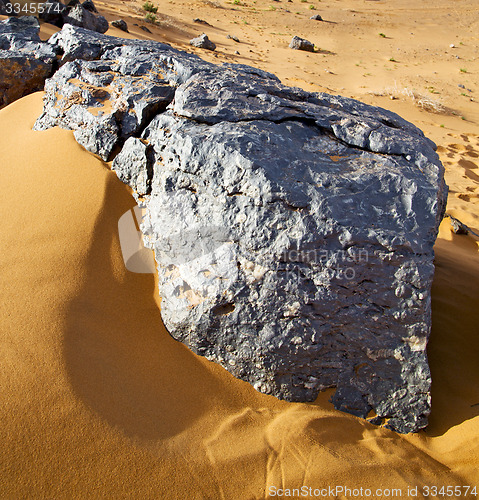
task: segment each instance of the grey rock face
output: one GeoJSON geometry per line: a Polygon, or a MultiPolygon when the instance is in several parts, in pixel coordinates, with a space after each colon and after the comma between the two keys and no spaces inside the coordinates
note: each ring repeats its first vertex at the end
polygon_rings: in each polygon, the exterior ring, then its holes
{"type": "Polygon", "coordinates": [[[323,20],[321,16],[322,15],[317,14],[312,16],[309,18],[312,20],[322,21],[323,20]]]}
{"type": "Polygon", "coordinates": [[[216,45],[211,41],[209,39],[207,35],[203,34],[198,37],[194,38],[190,40],[190,44],[196,47],[201,48],[202,48],[213,51],[216,49],[216,45]]]}
{"type": "Polygon", "coordinates": [[[314,44],[307,40],[301,38],[297,36],[293,36],[293,37],[289,45],[289,48],[296,50],[301,50],[305,51],[314,52],[314,44]]]}
{"type": "Polygon", "coordinates": [[[373,409],[381,417],[389,417],[388,427],[405,433],[425,427],[430,407],[430,377],[425,350],[430,328],[430,288],[434,270],[432,249],[445,205],[446,191],[442,167],[431,144],[417,128],[390,112],[357,103],[352,100],[287,88],[266,74],[261,77],[234,67],[194,76],[178,88],[170,111],[157,116],[144,131],[142,143],[130,138],[112,165],[133,188],[151,169],[151,185],[146,188],[142,179],[137,197],[148,213],[141,227],[157,259],[163,319],[170,333],[197,353],[214,360],[261,391],[292,401],[312,401],[325,387],[338,387],[332,402],[339,409],[364,417],[373,409]]]}
{"type": "Polygon", "coordinates": [[[94,34],[84,29],[67,25],[48,41],[55,51],[63,51],[63,65],[45,85],[44,111],[35,124],[35,130],[42,130],[57,126],[74,130],[77,141],[88,150],[107,161],[116,146],[120,146],[125,139],[136,134],[159,112],[165,109],[173,99],[175,86],[186,80],[198,69],[213,67],[194,56],[181,53],[166,45],[155,43],[143,43],[94,34]]]}
{"type": "Polygon", "coordinates": [[[121,148],[112,164],[119,177],[135,190],[135,197],[148,213],[140,226],[157,260],[163,320],[171,335],[265,393],[292,401],[312,401],[323,388],[337,387],[332,400],[336,408],[364,417],[372,410],[393,429],[405,433],[425,427],[430,409],[430,376],[425,349],[431,325],[430,291],[433,274],[433,246],[445,208],[447,189],[435,147],[420,130],[393,113],[346,98],[286,87],[272,74],[242,65],[215,66],[161,44],[117,39],[67,26],[49,41],[54,49],[63,52],[63,65],[47,83],[44,110],[35,127],[40,129],[58,125],[73,129],[79,142],[105,159],[121,148]]]}
{"type": "Polygon", "coordinates": [[[126,22],[124,20],[120,19],[121,20],[115,20],[111,22],[111,25],[125,32],[128,32],[128,26],[126,22]]]}
{"type": "Polygon", "coordinates": [[[80,4],[76,5],[68,8],[62,15],[64,24],[70,24],[74,26],[81,27],[95,32],[104,33],[108,30],[109,26],[107,21],[102,15],[96,15],[92,12],[80,4]]]}
{"type": "Polygon", "coordinates": [[[56,57],[55,49],[48,44],[41,41],[39,35],[39,26],[37,18],[24,16],[19,18],[12,17],[0,22],[0,107],[7,105],[19,98],[33,92],[43,89],[46,78],[52,74],[53,63],[56,57]]]}

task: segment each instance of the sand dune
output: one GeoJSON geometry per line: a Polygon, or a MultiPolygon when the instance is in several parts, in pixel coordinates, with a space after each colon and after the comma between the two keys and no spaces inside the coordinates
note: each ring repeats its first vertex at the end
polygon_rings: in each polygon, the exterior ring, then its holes
{"type": "MultiPolygon", "coordinates": [[[[154,276],[129,273],[123,264],[117,230],[118,218],[135,204],[131,194],[106,164],[80,148],[69,131],[54,129],[39,133],[30,130],[43,105],[38,92],[0,110],[1,241],[0,276],[3,298],[0,315],[0,498],[185,498],[266,499],[270,488],[330,487],[371,488],[373,498],[385,498],[377,489],[400,488],[403,497],[408,497],[408,487],[421,486],[454,486],[479,485],[479,238],[452,234],[448,218],[443,221],[436,247],[436,273],[433,288],[433,329],[428,349],[433,379],[433,406],[428,429],[416,435],[402,436],[333,409],[326,392],[313,404],[291,404],[259,393],[218,366],[194,354],[170,337],[163,327],[154,276]]],[[[386,2],[342,2],[313,4],[332,22],[309,27],[309,3],[275,3],[275,12],[262,0],[255,4],[264,17],[227,2],[220,9],[212,2],[168,4],[168,15],[150,36],[131,23],[144,24],[139,2],[98,2],[109,19],[123,17],[129,22],[132,36],[152,37],[186,48],[189,36],[205,30],[219,46],[218,54],[205,54],[211,60],[236,60],[277,72],[284,82],[318,90],[330,89],[394,109],[424,129],[437,143],[451,189],[447,211],[479,233],[479,142],[476,103],[458,101],[446,83],[450,60],[436,54],[435,84],[445,105],[458,108],[460,115],[427,113],[403,93],[393,100],[383,90],[394,84],[387,68],[374,69],[384,54],[374,54],[379,20],[388,36],[407,37],[411,2],[399,2],[388,11],[386,2]],[[284,33],[284,8],[298,13],[288,29],[312,38],[315,33],[328,53],[290,55],[282,45],[287,35],[269,35],[265,32],[284,33]],[[207,18],[214,26],[195,26],[191,17],[207,18]],[[225,37],[230,32],[245,39],[239,47],[225,37]],[[364,39],[363,47],[350,47],[354,35],[364,39]],[[360,70],[354,63],[361,49],[364,53],[360,70]],[[232,57],[237,47],[242,57],[232,57]],[[351,31],[357,20],[360,31],[351,31]]],[[[432,51],[460,26],[459,14],[422,7],[425,21],[416,28],[422,44],[430,43],[432,51]]],[[[463,57],[473,58],[474,3],[461,1],[461,9],[468,5],[471,22],[464,25],[463,57]]],[[[417,70],[412,67],[399,69],[402,87],[412,84],[417,70]]],[[[420,45],[417,40],[408,42],[408,58],[420,45]]],[[[470,88],[477,89],[477,77],[468,76],[470,88]]],[[[43,26],[45,38],[55,29],[43,26]]],[[[339,492],[337,498],[353,497],[339,492]]]]}

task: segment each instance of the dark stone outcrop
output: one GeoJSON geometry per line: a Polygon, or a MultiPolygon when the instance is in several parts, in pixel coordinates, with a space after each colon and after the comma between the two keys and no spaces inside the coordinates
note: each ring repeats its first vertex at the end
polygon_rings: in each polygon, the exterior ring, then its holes
{"type": "Polygon", "coordinates": [[[47,83],[44,109],[34,128],[41,129],[57,126],[73,129],[78,142],[105,159],[115,157],[112,164],[119,177],[135,190],[135,197],[148,213],[140,227],[157,260],[163,320],[171,335],[261,391],[291,401],[313,401],[322,388],[337,387],[332,400],[336,408],[364,417],[372,410],[393,429],[405,433],[425,427],[430,409],[430,376],[425,349],[431,326],[430,292],[433,274],[433,246],[445,207],[447,188],[435,147],[420,130],[394,113],[346,98],[286,87],[271,73],[241,65],[227,64],[219,67],[157,42],[117,39],[67,25],[48,42],[51,50],[62,55],[61,66],[47,83]]]}
{"type": "Polygon", "coordinates": [[[36,17],[10,17],[6,20],[0,22],[0,108],[30,93],[43,89],[46,78],[52,75],[53,65],[56,58],[55,49],[50,45],[41,41],[39,35],[39,24],[36,17]]]}

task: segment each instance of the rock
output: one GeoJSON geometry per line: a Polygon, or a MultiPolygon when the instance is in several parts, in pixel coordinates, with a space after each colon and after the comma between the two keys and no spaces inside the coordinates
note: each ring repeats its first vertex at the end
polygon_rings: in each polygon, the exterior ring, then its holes
{"type": "Polygon", "coordinates": [[[236,42],[239,43],[240,43],[240,41],[238,37],[234,35],[229,35],[228,33],[227,38],[227,39],[231,39],[236,42]]]}
{"type": "Polygon", "coordinates": [[[240,52],[236,50],[235,51],[234,53],[237,55],[240,55],[240,52]]]}
{"type": "Polygon", "coordinates": [[[82,4],[83,8],[93,13],[98,13],[98,11],[93,1],[94,0],[85,0],[82,4]]]}
{"type": "Polygon", "coordinates": [[[371,410],[390,428],[403,433],[425,428],[430,408],[430,374],[425,351],[431,324],[431,286],[434,269],[433,247],[448,195],[443,168],[432,144],[420,130],[394,113],[350,99],[286,87],[271,73],[239,64],[213,65],[157,42],[118,39],[67,25],[49,41],[52,48],[63,52],[62,66],[46,84],[43,115],[36,121],[36,130],[57,126],[72,128],[79,143],[106,160],[112,158],[116,175],[135,190],[134,196],[147,213],[140,227],[156,256],[163,322],[172,336],[265,393],[291,401],[313,401],[321,389],[337,387],[332,400],[336,408],[366,418],[371,410]]]}
{"type": "Polygon", "coordinates": [[[141,29],[146,32],[148,33],[152,33],[150,29],[147,27],[142,25],[141,27],[140,25],[140,29],[141,29]]]}
{"type": "Polygon", "coordinates": [[[451,228],[452,232],[459,235],[468,235],[470,231],[470,230],[467,225],[463,223],[458,219],[454,217],[449,214],[444,215],[450,218],[451,228]]]}
{"type": "Polygon", "coordinates": [[[309,18],[312,20],[323,21],[322,17],[318,14],[314,15],[309,18]]]}
{"type": "Polygon", "coordinates": [[[195,71],[212,67],[195,56],[179,52],[166,45],[156,42],[141,42],[137,40],[128,40],[95,34],[82,28],[66,25],[62,30],[51,37],[49,46],[63,52],[62,66],[45,85],[44,109],[34,126],[35,130],[43,130],[56,126],[73,130],[77,141],[89,151],[107,161],[115,147],[121,145],[126,138],[137,133],[154,115],[166,108],[173,98],[175,87],[189,78],[195,71]]]}
{"type": "Polygon", "coordinates": [[[206,21],[202,19],[198,18],[194,18],[196,19],[193,19],[193,22],[200,24],[206,25],[210,26],[210,24],[206,21]]]}
{"type": "Polygon", "coordinates": [[[70,24],[74,26],[81,27],[95,32],[104,33],[109,29],[109,25],[106,19],[100,15],[96,15],[83,7],[80,3],[67,9],[62,15],[64,24],[70,24]]]}
{"type": "Polygon", "coordinates": [[[27,17],[23,16],[18,18],[12,17],[0,22],[0,107],[7,105],[24,96],[36,91],[43,89],[45,80],[52,74],[56,53],[53,47],[41,41],[39,35],[39,22],[34,16],[27,17]]]}
{"type": "Polygon", "coordinates": [[[314,52],[314,44],[308,41],[297,36],[294,36],[291,41],[289,45],[289,48],[296,50],[301,50],[305,51],[314,52]]]}
{"type": "Polygon", "coordinates": [[[192,45],[199,48],[202,48],[213,51],[216,49],[216,45],[211,41],[209,39],[207,35],[203,33],[203,34],[198,37],[194,38],[190,41],[190,45],[192,45]]]}
{"type": "Polygon", "coordinates": [[[4,15],[15,16],[14,10],[12,5],[9,0],[0,0],[0,15],[4,15]]]}
{"type": "Polygon", "coordinates": [[[111,22],[111,25],[125,32],[129,32],[127,23],[123,20],[119,19],[121,20],[115,20],[111,22]]]}
{"type": "Polygon", "coordinates": [[[46,22],[54,25],[61,28],[63,26],[64,22],[63,14],[65,14],[67,10],[66,6],[57,0],[48,0],[42,4],[41,14],[39,14],[39,18],[46,22]]]}
{"type": "MultiPolygon", "coordinates": [[[[430,328],[430,290],[433,274],[433,246],[447,199],[442,167],[432,145],[419,130],[392,113],[347,99],[287,88],[275,79],[233,67],[194,76],[178,88],[171,109],[152,120],[141,137],[152,148],[149,159],[140,155],[137,167],[131,156],[115,158],[114,168],[133,178],[151,165],[151,195],[139,197],[148,214],[141,227],[156,255],[163,320],[169,332],[197,353],[222,364],[225,368],[263,392],[292,401],[313,401],[321,388],[338,387],[332,400],[337,408],[365,418],[372,408],[381,417],[389,417],[388,427],[405,433],[425,427],[430,407],[430,377],[425,350],[430,328]]],[[[139,145],[129,138],[124,149],[139,145]]]]}

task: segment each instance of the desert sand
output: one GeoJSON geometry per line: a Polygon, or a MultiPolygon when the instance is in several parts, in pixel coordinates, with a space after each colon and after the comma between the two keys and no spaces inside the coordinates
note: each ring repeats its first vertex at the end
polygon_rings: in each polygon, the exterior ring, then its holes
{"type": "MultiPolygon", "coordinates": [[[[325,391],[314,404],[285,403],[260,393],[172,339],[162,325],[154,275],[133,274],[125,269],[118,240],[117,219],[135,204],[130,191],[105,164],[79,146],[70,131],[55,129],[34,133],[31,128],[42,108],[42,93],[32,94],[0,110],[1,253],[0,372],[0,498],[74,498],[257,499],[271,497],[275,489],[344,487],[370,489],[372,498],[390,498],[394,487],[407,499],[408,489],[417,485],[419,499],[426,490],[422,486],[479,486],[479,238],[451,233],[449,218],[443,221],[436,247],[436,271],[432,294],[433,326],[428,351],[433,379],[433,403],[429,428],[415,435],[400,435],[334,409],[325,391]]],[[[121,17],[129,23],[130,35],[111,28],[108,34],[157,39],[196,53],[209,60],[247,63],[275,73],[287,84],[347,95],[394,110],[423,129],[437,143],[450,189],[448,212],[479,234],[479,66],[477,60],[479,6],[471,0],[426,2],[353,0],[273,2],[177,1],[158,4],[157,25],[144,23],[140,2],[112,1],[96,3],[109,20],[121,17]],[[314,55],[286,48],[293,33],[311,40],[320,48],[314,55]],[[218,45],[215,53],[189,47],[187,40],[204,31],[218,45]],[[206,20],[211,26],[193,23],[195,16],[206,20]],[[326,22],[308,19],[318,12],[326,22]],[[240,44],[226,38],[227,34],[239,36],[240,44]],[[151,35],[133,24],[148,26],[151,35]]],[[[46,39],[56,28],[44,24],[41,31],[46,39]]],[[[337,498],[367,498],[359,496],[338,491],[337,498]]]]}

